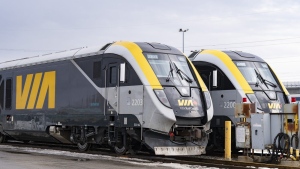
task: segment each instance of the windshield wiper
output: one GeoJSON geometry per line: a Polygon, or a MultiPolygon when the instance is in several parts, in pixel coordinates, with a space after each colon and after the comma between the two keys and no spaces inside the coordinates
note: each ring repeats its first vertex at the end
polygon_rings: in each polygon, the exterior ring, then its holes
{"type": "Polygon", "coordinates": [[[172,75],[173,78],[173,69],[171,61],[170,60],[169,67],[170,65],[170,70],[167,78],[166,81],[167,83],[170,79],[172,75]]]}
{"type": "Polygon", "coordinates": [[[194,82],[193,81],[192,79],[181,70],[177,67],[175,63],[173,61],[174,67],[175,65],[176,73],[181,77],[182,81],[183,79],[190,83],[194,82]]]}
{"type": "MultiPolygon", "coordinates": [[[[275,88],[278,86],[272,82],[267,80],[262,77],[260,73],[258,73],[256,69],[254,69],[258,79],[263,83],[264,83],[267,88],[269,89],[268,85],[274,88],[275,88]]],[[[256,85],[257,86],[258,86],[257,82],[256,85]]]]}

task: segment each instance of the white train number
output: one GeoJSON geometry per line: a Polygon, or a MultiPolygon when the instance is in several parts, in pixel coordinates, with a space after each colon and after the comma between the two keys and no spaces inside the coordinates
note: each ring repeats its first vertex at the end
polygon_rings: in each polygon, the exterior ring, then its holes
{"type": "Polygon", "coordinates": [[[131,105],[134,106],[142,106],[143,104],[143,99],[132,99],[131,101],[131,105]]]}
{"type": "Polygon", "coordinates": [[[235,108],[235,102],[224,102],[224,108],[235,108]]]}

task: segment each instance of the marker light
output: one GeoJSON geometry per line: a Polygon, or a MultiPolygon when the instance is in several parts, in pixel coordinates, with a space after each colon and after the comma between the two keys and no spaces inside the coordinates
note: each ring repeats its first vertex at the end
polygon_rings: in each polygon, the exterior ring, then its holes
{"type": "Polygon", "coordinates": [[[247,98],[242,98],[242,102],[247,102],[247,98]]]}
{"type": "Polygon", "coordinates": [[[291,97],[291,101],[292,103],[296,102],[296,98],[295,97],[291,97]]]}
{"type": "Polygon", "coordinates": [[[170,108],[171,107],[169,102],[163,90],[154,90],[154,92],[162,104],[165,105],[165,106],[170,108]]]}
{"type": "Polygon", "coordinates": [[[169,132],[170,139],[173,140],[174,140],[174,136],[175,136],[173,132],[171,132],[173,131],[169,132]]]}

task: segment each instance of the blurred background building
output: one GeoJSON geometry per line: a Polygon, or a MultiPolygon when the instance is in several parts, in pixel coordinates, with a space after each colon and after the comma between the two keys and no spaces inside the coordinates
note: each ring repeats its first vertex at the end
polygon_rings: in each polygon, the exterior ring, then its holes
{"type": "Polygon", "coordinates": [[[290,94],[300,94],[300,81],[292,81],[290,82],[283,82],[283,84],[287,89],[290,94]]]}

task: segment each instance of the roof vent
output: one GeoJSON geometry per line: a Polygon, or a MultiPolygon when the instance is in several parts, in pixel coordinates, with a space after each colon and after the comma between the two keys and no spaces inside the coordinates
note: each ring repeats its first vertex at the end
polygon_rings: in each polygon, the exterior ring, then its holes
{"type": "Polygon", "coordinates": [[[165,45],[158,43],[148,43],[149,45],[156,49],[165,50],[171,50],[171,48],[166,45],[165,45]]]}
{"type": "Polygon", "coordinates": [[[242,57],[247,58],[255,58],[255,55],[249,54],[250,53],[246,53],[239,51],[231,51],[242,57]]]}

